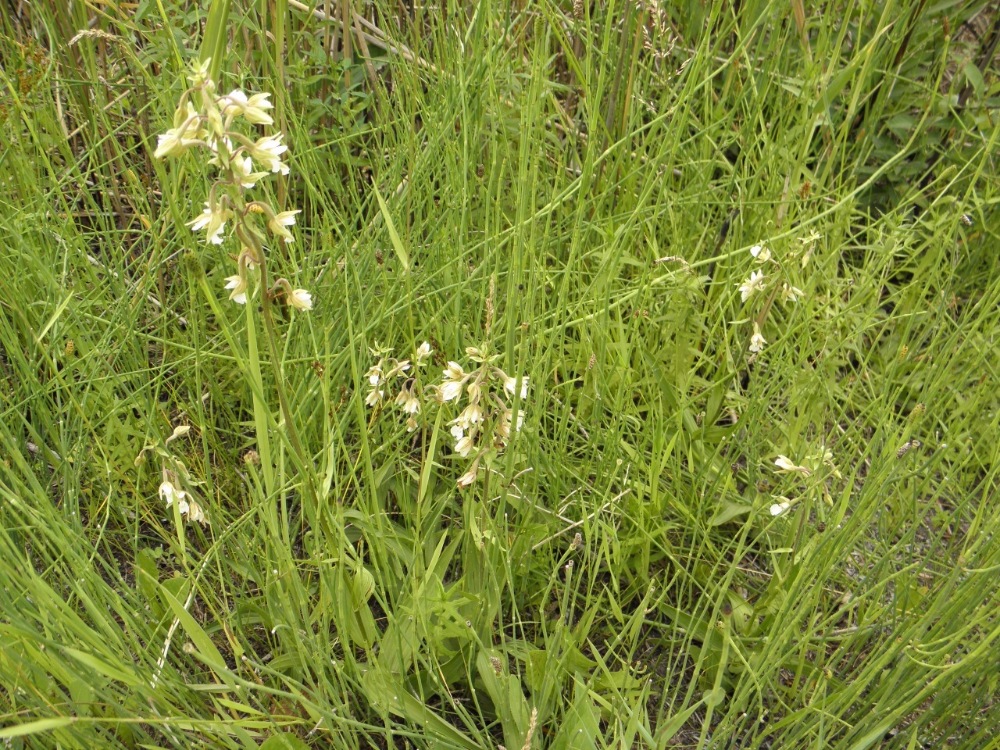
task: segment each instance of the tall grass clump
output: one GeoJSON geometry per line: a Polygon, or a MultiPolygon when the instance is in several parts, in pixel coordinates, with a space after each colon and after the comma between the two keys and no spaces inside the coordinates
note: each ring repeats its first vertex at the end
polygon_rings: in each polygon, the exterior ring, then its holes
{"type": "Polygon", "coordinates": [[[0,570],[0,736],[10,747],[441,748],[987,748],[997,741],[998,403],[1000,280],[997,210],[998,14],[985,3],[862,0],[663,2],[416,3],[168,2],[51,6],[10,3],[0,22],[0,570]]]}

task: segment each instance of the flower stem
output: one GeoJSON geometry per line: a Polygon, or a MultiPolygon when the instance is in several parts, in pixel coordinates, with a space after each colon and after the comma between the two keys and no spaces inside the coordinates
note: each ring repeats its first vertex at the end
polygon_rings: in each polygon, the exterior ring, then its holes
{"type": "Polygon", "coordinates": [[[309,511],[318,508],[318,495],[314,483],[314,477],[298,434],[291,409],[286,396],[282,371],[279,362],[278,331],[273,318],[272,301],[268,292],[269,286],[266,259],[262,253],[259,267],[261,279],[261,308],[265,331],[280,409],[294,456],[304,477],[307,502],[304,507],[309,511]]]}

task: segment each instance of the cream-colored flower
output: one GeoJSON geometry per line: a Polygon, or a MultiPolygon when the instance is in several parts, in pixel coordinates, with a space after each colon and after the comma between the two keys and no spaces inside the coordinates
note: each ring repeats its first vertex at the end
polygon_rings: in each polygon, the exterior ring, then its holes
{"type": "Polygon", "coordinates": [[[193,498],[189,498],[188,493],[175,487],[169,479],[164,479],[159,488],[159,494],[164,500],[167,508],[176,505],[178,511],[181,516],[205,524],[207,520],[201,507],[193,498]]]}
{"type": "MultiPolygon", "coordinates": [[[[512,419],[512,409],[504,409],[496,428],[496,433],[505,444],[510,438],[512,419]]],[[[524,410],[523,408],[518,411],[518,415],[516,423],[515,431],[520,431],[523,425],[524,419],[524,410]]]]}
{"type": "Polygon", "coordinates": [[[188,506],[186,515],[189,520],[199,522],[203,524],[207,524],[207,519],[200,505],[192,499],[188,504],[188,506]]]}
{"type": "Polygon", "coordinates": [[[279,133],[273,136],[266,136],[257,140],[249,149],[251,157],[273,173],[289,174],[289,166],[280,160],[280,155],[288,150],[288,146],[282,143],[283,133],[279,133]]]}
{"type": "Polygon", "coordinates": [[[753,271],[748,279],[739,286],[743,302],[747,301],[749,297],[764,288],[765,278],[763,272],[759,271],[753,271]]]}
{"type": "Polygon", "coordinates": [[[465,488],[474,483],[478,477],[479,460],[473,462],[469,468],[457,481],[458,487],[465,488]]]}
{"type": "Polygon", "coordinates": [[[376,406],[380,402],[384,395],[384,390],[372,389],[367,395],[365,401],[366,405],[372,407],[376,406]]]}
{"type": "Polygon", "coordinates": [[[521,378],[511,377],[507,376],[504,380],[504,388],[510,395],[514,395],[518,389],[518,385],[520,382],[520,397],[522,400],[527,398],[529,383],[529,378],[526,376],[521,378]]]}
{"type": "Polygon", "coordinates": [[[189,425],[180,425],[175,427],[170,436],[164,441],[164,446],[175,440],[186,435],[190,432],[191,428],[189,425]]]}
{"type": "Polygon", "coordinates": [[[830,469],[831,475],[838,479],[842,479],[842,475],[836,466],[833,460],[833,453],[829,450],[823,450],[821,453],[807,457],[817,469],[821,466],[825,466],[830,469]]]}
{"type": "Polygon", "coordinates": [[[432,355],[432,350],[430,344],[425,340],[418,348],[416,352],[416,360],[418,365],[422,364],[427,359],[432,355]]]}
{"type": "Polygon", "coordinates": [[[473,436],[470,434],[464,436],[455,443],[454,451],[463,457],[467,457],[474,447],[473,436]]]}
{"type": "Polygon", "coordinates": [[[251,157],[242,157],[238,156],[230,161],[230,170],[235,180],[244,188],[252,188],[261,177],[266,176],[266,172],[253,172],[253,163],[251,157]]]}
{"type": "Polygon", "coordinates": [[[771,252],[765,243],[760,243],[751,247],[750,250],[751,255],[756,259],[758,263],[765,263],[771,259],[771,252]]]}
{"type": "Polygon", "coordinates": [[[287,301],[289,305],[300,311],[307,311],[311,310],[313,305],[311,293],[304,289],[293,289],[287,296],[287,301]]]}
{"type": "Polygon", "coordinates": [[[450,427],[450,431],[454,439],[459,440],[462,438],[465,432],[473,429],[474,425],[463,418],[461,414],[459,417],[449,422],[450,427]]]}
{"type": "Polygon", "coordinates": [[[174,121],[175,127],[158,136],[158,144],[153,157],[159,159],[169,156],[180,156],[190,147],[197,144],[203,136],[199,114],[189,101],[175,112],[174,121]]]}
{"type": "Polygon", "coordinates": [[[241,115],[250,122],[256,124],[269,125],[273,124],[273,119],[264,110],[272,109],[273,105],[268,101],[270,93],[259,93],[248,97],[241,89],[236,89],[220,99],[219,106],[223,115],[231,117],[241,115]]]}
{"type": "Polygon", "coordinates": [[[464,380],[446,380],[440,387],[439,393],[443,401],[450,401],[458,398],[462,392],[464,380]]]}
{"type": "Polygon", "coordinates": [[[239,274],[227,277],[227,283],[225,288],[232,290],[229,296],[230,299],[238,304],[246,304],[247,300],[247,284],[243,275],[239,274]]]}
{"type": "Polygon", "coordinates": [[[402,360],[394,363],[386,375],[387,380],[394,377],[400,377],[411,369],[411,364],[409,360],[402,360]]]}
{"type": "Polygon", "coordinates": [[[418,429],[419,426],[416,420],[412,416],[407,418],[406,423],[406,428],[407,432],[413,432],[418,429]]]}
{"type": "Polygon", "coordinates": [[[478,403],[482,396],[482,387],[478,379],[476,379],[469,383],[466,389],[467,395],[469,399],[472,403],[478,403]]]}
{"type": "Polygon", "coordinates": [[[811,229],[809,234],[799,239],[800,243],[804,246],[814,245],[816,243],[821,239],[822,239],[822,235],[815,229],[811,229]]]}
{"type": "Polygon", "coordinates": [[[403,387],[395,399],[395,403],[401,407],[404,412],[411,415],[419,413],[420,409],[420,402],[411,388],[403,387]]]}
{"type": "Polygon", "coordinates": [[[769,511],[772,516],[778,516],[783,514],[789,510],[792,506],[794,504],[792,500],[783,496],[779,496],[775,498],[782,501],[771,505],[769,511]]]}
{"type": "Polygon", "coordinates": [[[383,376],[381,365],[381,359],[378,364],[372,366],[366,374],[369,384],[373,387],[377,387],[382,382],[383,376]]]}
{"type": "Polygon", "coordinates": [[[444,379],[449,380],[458,381],[462,380],[467,376],[460,364],[454,361],[449,361],[446,367],[443,371],[443,375],[444,379]]]}
{"type": "Polygon", "coordinates": [[[811,475],[811,470],[804,466],[797,465],[787,457],[783,455],[779,455],[774,463],[778,467],[777,470],[780,473],[799,473],[807,477],[811,475]]]}
{"type": "Polygon", "coordinates": [[[804,251],[801,258],[801,267],[804,269],[808,264],[814,251],[816,243],[821,239],[821,235],[814,229],[806,236],[799,239],[804,251]]]}
{"type": "Polygon", "coordinates": [[[273,119],[264,111],[274,108],[269,99],[271,93],[258,93],[250,96],[244,109],[243,114],[244,118],[253,124],[266,125],[273,124],[273,119]]]}
{"type": "Polygon", "coordinates": [[[168,156],[174,157],[182,155],[191,144],[190,142],[186,142],[183,136],[183,132],[176,129],[169,129],[166,133],[159,134],[158,137],[157,147],[154,153],[154,158],[158,159],[162,159],[168,156]]]}
{"type": "Polygon", "coordinates": [[[749,351],[752,353],[758,353],[762,351],[764,346],[767,342],[762,335],[758,323],[754,321],[754,332],[750,340],[749,351]]]}
{"type": "Polygon", "coordinates": [[[172,482],[168,479],[164,479],[159,488],[159,495],[164,499],[167,508],[176,502],[183,512],[186,512],[187,504],[185,498],[188,493],[174,486],[172,482]]]}
{"type": "Polygon", "coordinates": [[[804,292],[796,287],[790,285],[784,282],[781,292],[782,300],[784,302],[797,302],[800,298],[804,297],[804,292]]]}
{"type": "Polygon", "coordinates": [[[469,427],[483,421],[483,411],[478,403],[470,403],[459,416],[457,421],[461,424],[467,425],[469,427]]]}
{"type": "Polygon", "coordinates": [[[293,234],[286,228],[296,224],[295,216],[302,210],[282,211],[268,221],[268,228],[276,235],[282,237],[286,244],[292,243],[294,240],[293,234]]]}
{"type": "Polygon", "coordinates": [[[212,244],[223,244],[223,231],[226,223],[232,216],[232,211],[206,202],[203,213],[187,224],[194,232],[205,228],[208,242],[212,244]]]}

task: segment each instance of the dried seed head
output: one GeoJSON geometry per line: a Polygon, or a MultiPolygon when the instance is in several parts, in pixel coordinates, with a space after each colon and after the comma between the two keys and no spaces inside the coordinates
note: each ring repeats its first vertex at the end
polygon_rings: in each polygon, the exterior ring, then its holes
{"type": "Polygon", "coordinates": [[[490,277],[489,291],[485,303],[485,312],[486,314],[485,327],[487,338],[492,330],[495,314],[496,277],[494,275],[490,277]]]}
{"type": "Polygon", "coordinates": [[[529,724],[524,743],[521,750],[531,750],[531,747],[537,723],[538,712],[537,708],[532,708],[532,709],[529,719],[529,724]]]}

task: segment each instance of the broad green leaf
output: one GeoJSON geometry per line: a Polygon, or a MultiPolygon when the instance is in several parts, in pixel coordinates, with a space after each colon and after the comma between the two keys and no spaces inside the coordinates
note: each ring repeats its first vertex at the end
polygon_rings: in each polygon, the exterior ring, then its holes
{"type": "Polygon", "coordinates": [[[727,500],[722,500],[718,509],[709,521],[709,525],[714,526],[724,525],[732,520],[753,510],[753,506],[745,503],[739,503],[727,500]]]}
{"type": "Polygon", "coordinates": [[[476,663],[477,673],[489,698],[493,702],[496,715],[500,719],[504,732],[504,739],[507,747],[521,747],[527,733],[530,717],[530,711],[518,677],[509,674],[504,657],[497,652],[488,652],[482,649],[477,656],[476,663]]]}
{"type": "Polygon", "coordinates": [[[719,687],[706,691],[703,695],[703,703],[710,708],[714,708],[722,704],[726,697],[726,693],[725,689],[721,687],[719,687]]]}

